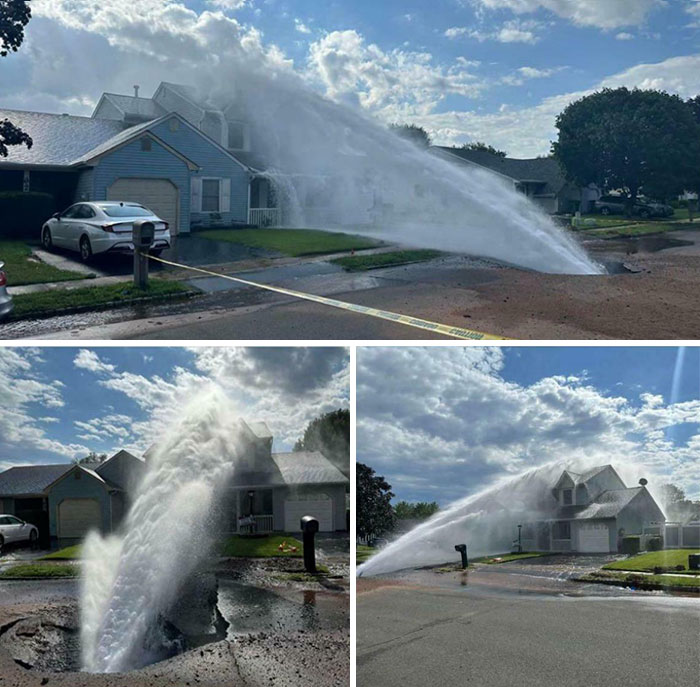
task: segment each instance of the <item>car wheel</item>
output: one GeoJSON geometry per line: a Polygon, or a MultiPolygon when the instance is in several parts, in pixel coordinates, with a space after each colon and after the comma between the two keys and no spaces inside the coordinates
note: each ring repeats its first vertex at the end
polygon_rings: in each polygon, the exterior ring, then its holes
{"type": "Polygon", "coordinates": [[[52,251],[53,246],[51,233],[49,227],[44,227],[42,234],[42,245],[46,251],[52,251]]]}
{"type": "Polygon", "coordinates": [[[607,207],[602,207],[601,210],[601,214],[605,216],[608,216],[610,213],[610,209],[607,207]]]}
{"type": "Polygon", "coordinates": [[[37,531],[35,530],[31,530],[29,538],[30,543],[33,547],[35,545],[38,537],[37,531]]]}
{"type": "Polygon", "coordinates": [[[80,240],[80,256],[84,263],[90,260],[92,256],[92,251],[90,241],[87,236],[83,236],[80,240]]]}
{"type": "Polygon", "coordinates": [[[4,546],[4,539],[0,534],[0,555],[2,555],[4,546]]]}

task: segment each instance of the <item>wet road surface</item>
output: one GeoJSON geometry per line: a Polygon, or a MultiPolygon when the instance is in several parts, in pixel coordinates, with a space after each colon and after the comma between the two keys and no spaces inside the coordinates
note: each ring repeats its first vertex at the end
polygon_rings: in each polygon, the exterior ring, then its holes
{"type": "Polygon", "coordinates": [[[483,566],[468,573],[437,573],[425,570],[358,580],[357,617],[357,687],[422,687],[427,684],[469,684],[496,687],[589,687],[595,685],[628,687],[695,686],[700,665],[700,599],[641,592],[574,583],[569,577],[601,562],[542,561],[538,563],[483,566]]]}

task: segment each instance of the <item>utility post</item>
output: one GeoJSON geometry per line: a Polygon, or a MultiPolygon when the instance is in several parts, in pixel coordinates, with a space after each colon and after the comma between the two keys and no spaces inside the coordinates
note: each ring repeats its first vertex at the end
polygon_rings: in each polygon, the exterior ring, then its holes
{"type": "Polygon", "coordinates": [[[155,226],[152,222],[145,220],[138,220],[133,223],[133,228],[132,239],[134,247],[134,287],[144,290],[148,288],[148,252],[154,240],[155,232],[155,226]]]}

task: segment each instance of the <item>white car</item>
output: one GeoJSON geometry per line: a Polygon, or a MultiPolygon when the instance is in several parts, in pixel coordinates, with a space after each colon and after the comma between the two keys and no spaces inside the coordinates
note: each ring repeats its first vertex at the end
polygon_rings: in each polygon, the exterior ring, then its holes
{"type": "Polygon", "coordinates": [[[37,527],[22,520],[12,515],[0,515],[0,553],[6,544],[16,543],[26,541],[34,545],[38,539],[38,531],[37,527]]]}
{"type": "Polygon", "coordinates": [[[155,239],[150,252],[156,256],[170,246],[170,235],[168,223],[156,216],[151,210],[137,203],[114,201],[78,202],[61,213],[56,213],[42,227],[41,239],[43,247],[47,250],[57,247],[80,252],[82,260],[87,261],[94,255],[109,252],[133,252],[134,247],[132,242],[133,222],[140,220],[152,221],[155,226],[155,239]]]}

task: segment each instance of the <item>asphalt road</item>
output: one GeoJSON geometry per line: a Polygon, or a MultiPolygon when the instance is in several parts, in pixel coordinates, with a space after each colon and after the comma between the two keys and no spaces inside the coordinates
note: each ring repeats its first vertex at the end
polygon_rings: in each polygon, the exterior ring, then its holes
{"type": "Polygon", "coordinates": [[[467,591],[409,587],[385,587],[357,595],[357,687],[424,687],[428,685],[469,685],[495,687],[590,687],[594,686],[637,687],[696,687],[700,668],[700,600],[681,598],[573,598],[556,596],[476,595],[467,591]]]}

